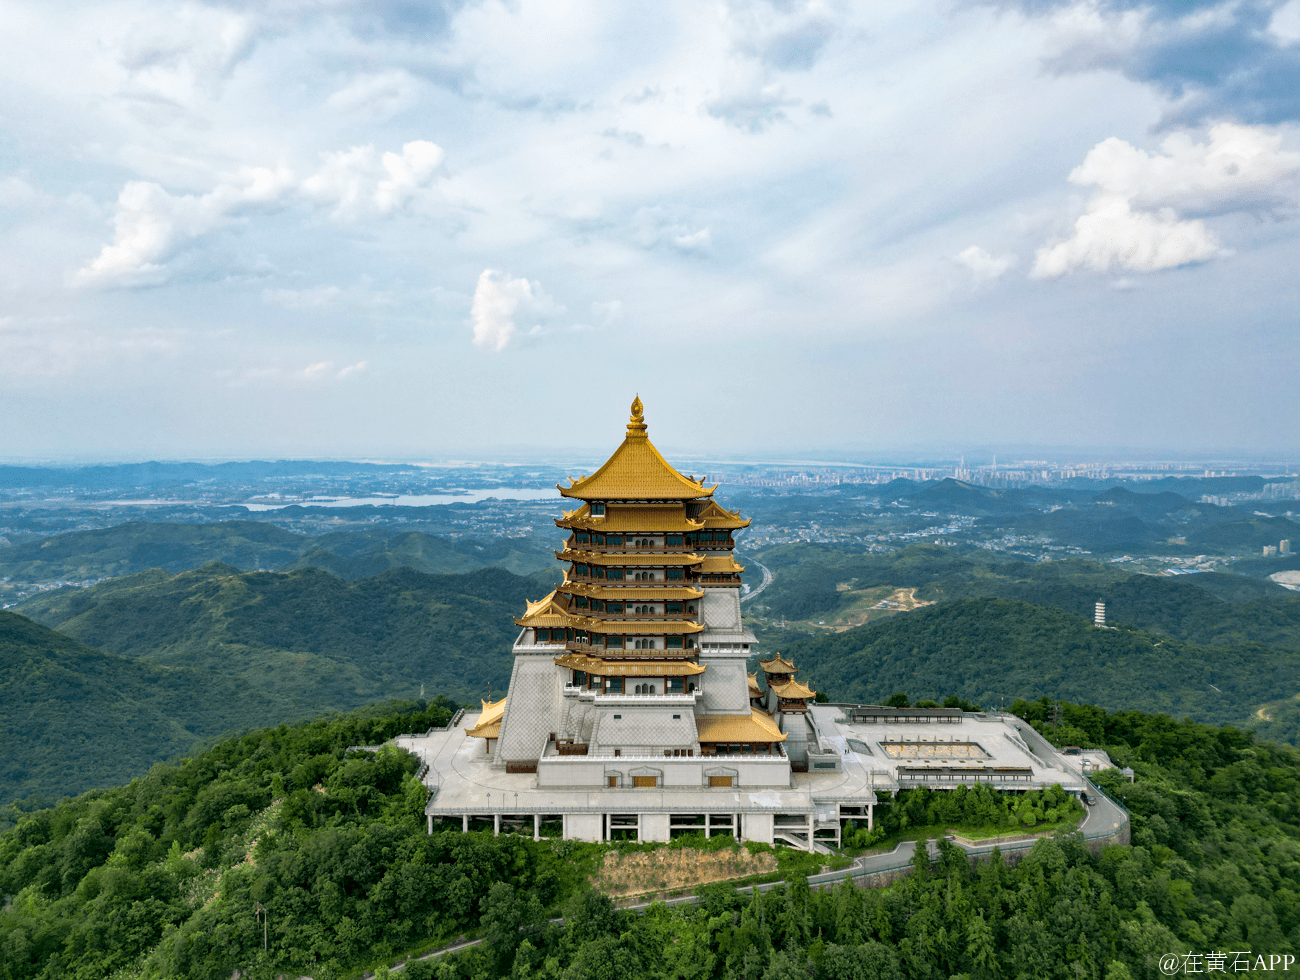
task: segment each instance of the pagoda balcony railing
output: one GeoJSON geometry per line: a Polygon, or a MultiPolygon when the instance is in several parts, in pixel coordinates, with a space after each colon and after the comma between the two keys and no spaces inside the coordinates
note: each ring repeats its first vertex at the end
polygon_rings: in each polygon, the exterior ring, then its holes
{"type": "Polygon", "coordinates": [[[647,546],[598,544],[594,543],[580,543],[571,539],[565,543],[568,550],[579,551],[586,551],[605,554],[627,553],[632,554],[662,553],[673,554],[690,553],[696,551],[698,546],[692,545],[651,545],[647,546]]]}
{"type": "Polygon", "coordinates": [[[621,660],[636,659],[672,660],[689,659],[698,653],[699,648],[695,645],[688,645],[683,648],[666,648],[640,649],[630,646],[622,648],[593,644],[574,639],[562,645],[557,643],[552,645],[556,651],[565,650],[590,656],[621,660]]]}
{"type": "Polygon", "coordinates": [[[698,617],[698,613],[693,612],[671,613],[614,613],[598,611],[584,611],[584,614],[599,618],[603,621],[645,622],[664,621],[695,621],[698,617]]]}
{"type": "MultiPolygon", "coordinates": [[[[788,758],[780,743],[774,743],[771,755],[767,753],[704,755],[698,743],[694,743],[694,756],[665,756],[661,750],[659,754],[621,752],[617,756],[611,748],[581,756],[560,756],[549,743],[541,758],[549,763],[563,761],[586,762],[597,760],[622,763],[697,764],[704,760],[713,763],[719,759],[727,759],[750,764],[754,763],[783,766],[788,764],[788,758]]],[[[670,789],[696,789],[696,787],[666,787],[670,789]]]]}
{"type": "Polygon", "coordinates": [[[662,577],[655,579],[636,579],[629,577],[625,579],[603,579],[574,572],[571,576],[571,581],[600,587],[617,588],[623,587],[634,588],[668,588],[695,587],[698,583],[699,576],[685,576],[681,579],[675,579],[669,580],[662,577]]]}
{"type": "MultiPolygon", "coordinates": [[[[573,697],[600,705],[624,704],[629,703],[649,705],[693,705],[699,701],[703,693],[699,688],[691,692],[684,692],[645,694],[601,692],[583,687],[566,684],[563,690],[564,697],[573,697]]],[[[645,680],[662,680],[662,678],[649,678],[645,680]]]]}
{"type": "Polygon", "coordinates": [[[669,554],[691,553],[701,551],[729,551],[734,549],[734,542],[717,542],[681,545],[650,545],[646,546],[597,544],[588,542],[580,543],[571,539],[565,543],[568,550],[577,551],[586,551],[605,554],[627,553],[632,554],[662,553],[669,554]]]}

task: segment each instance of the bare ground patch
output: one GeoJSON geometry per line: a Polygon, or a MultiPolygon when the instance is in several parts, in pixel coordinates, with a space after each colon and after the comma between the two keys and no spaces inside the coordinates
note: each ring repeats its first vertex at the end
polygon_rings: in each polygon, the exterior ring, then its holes
{"type": "Polygon", "coordinates": [[[675,892],[714,882],[735,879],[777,870],[776,856],[769,852],[751,853],[745,848],[738,848],[707,852],[686,848],[664,848],[653,851],[621,854],[612,850],[606,853],[602,867],[591,880],[596,889],[614,898],[642,897],[665,892],[675,892]]]}

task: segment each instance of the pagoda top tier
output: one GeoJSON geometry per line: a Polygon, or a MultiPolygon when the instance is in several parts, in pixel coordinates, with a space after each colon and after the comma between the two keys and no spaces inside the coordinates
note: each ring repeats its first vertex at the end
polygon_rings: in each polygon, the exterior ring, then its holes
{"type": "Polygon", "coordinates": [[[669,464],[648,439],[641,400],[637,397],[631,405],[631,415],[624,441],[607,461],[593,474],[571,480],[571,486],[556,485],[561,495],[586,500],[686,500],[710,497],[717,490],[679,472],[669,464]]]}

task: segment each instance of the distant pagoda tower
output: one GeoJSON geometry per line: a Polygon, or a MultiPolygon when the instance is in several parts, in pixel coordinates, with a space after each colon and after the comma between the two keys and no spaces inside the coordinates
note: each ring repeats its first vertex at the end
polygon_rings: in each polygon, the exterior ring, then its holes
{"type": "MultiPolygon", "coordinates": [[[[745,666],[755,637],[742,625],[739,598],[743,568],[733,559],[734,533],[751,523],[713,501],[715,488],[675,470],[649,441],[640,398],[634,399],[624,441],[600,469],[557,489],[582,504],[554,522],[569,534],[557,559],[566,564],[562,583],[550,595],[530,604],[516,622],[523,629],[514,647],[514,670],[499,727],[480,725],[493,761],[514,772],[536,772],[539,759],[547,754],[648,758],[777,753],[785,737],[771,717],[753,705],[745,666]]],[[[630,768],[626,777],[640,787],[658,770],[630,768]]]]}
{"type": "Polygon", "coordinates": [[[758,663],[765,675],[767,690],[762,704],[766,711],[774,715],[782,732],[787,735],[786,750],[796,771],[807,771],[807,745],[810,738],[814,738],[807,721],[808,701],[815,698],[815,692],[793,677],[799,670],[794,664],[778,654],[773,658],[758,663]]]}

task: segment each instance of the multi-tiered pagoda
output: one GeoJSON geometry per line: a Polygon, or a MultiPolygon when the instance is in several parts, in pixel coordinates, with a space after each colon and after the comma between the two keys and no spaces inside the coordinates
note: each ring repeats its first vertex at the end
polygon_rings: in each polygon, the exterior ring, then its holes
{"type": "MultiPolygon", "coordinates": [[[[703,481],[676,471],[649,442],[640,398],[634,400],[624,442],[599,470],[558,489],[581,505],[554,522],[569,534],[557,558],[566,565],[562,584],[516,620],[522,631],[514,647],[515,663],[507,700],[486,707],[471,735],[485,738],[494,762],[513,772],[536,772],[543,758],[582,756],[634,759],[780,755],[786,737],[771,714],[753,705],[745,664],[755,637],[742,625],[739,596],[743,569],[733,558],[734,532],[751,523],[719,505],[703,481]]],[[[662,769],[635,770],[610,776],[609,785],[661,785],[662,769]]],[[[716,785],[730,785],[730,776],[718,775],[716,785]]]]}

